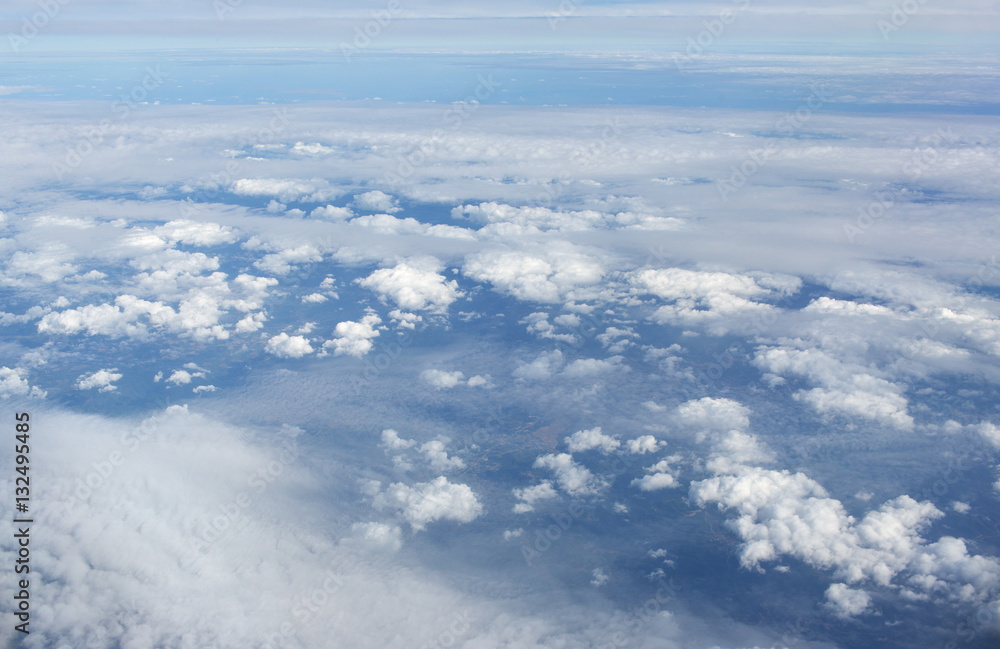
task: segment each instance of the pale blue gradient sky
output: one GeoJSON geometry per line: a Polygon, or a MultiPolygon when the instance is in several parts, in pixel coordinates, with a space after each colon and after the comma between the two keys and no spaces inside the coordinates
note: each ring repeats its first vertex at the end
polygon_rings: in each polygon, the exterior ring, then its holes
{"type": "Polygon", "coordinates": [[[879,21],[891,21],[895,3],[888,0],[812,3],[769,0],[626,2],[583,2],[579,0],[519,0],[502,4],[404,0],[390,7],[390,0],[355,2],[300,0],[278,3],[259,0],[174,0],[166,2],[135,0],[9,0],[0,10],[3,25],[0,52],[14,54],[11,37],[39,31],[18,49],[18,53],[77,50],[122,50],[187,48],[306,47],[335,48],[354,39],[356,28],[364,29],[378,10],[392,15],[390,22],[375,29],[371,49],[489,50],[677,50],[711,26],[706,23],[729,11],[729,24],[712,36],[716,49],[740,47],[747,42],[772,47],[789,45],[803,49],[913,47],[994,49],[1000,27],[1000,4],[992,1],[913,2],[911,15],[896,14],[897,29],[887,34],[879,26],[879,21]]]}

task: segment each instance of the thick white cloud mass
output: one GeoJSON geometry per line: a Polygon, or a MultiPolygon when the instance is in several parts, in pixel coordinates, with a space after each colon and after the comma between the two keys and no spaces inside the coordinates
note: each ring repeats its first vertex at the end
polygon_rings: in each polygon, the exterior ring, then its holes
{"type": "MultiPolygon", "coordinates": [[[[699,504],[717,503],[721,507],[735,510],[740,516],[732,525],[745,541],[740,554],[743,565],[751,568],[787,553],[819,568],[832,569],[835,576],[851,584],[869,581],[883,587],[891,586],[918,597],[936,593],[954,599],[982,602],[996,593],[1000,585],[1000,562],[993,558],[969,554],[963,540],[945,536],[933,543],[926,543],[919,533],[943,513],[928,502],[918,502],[907,496],[901,496],[867,513],[860,521],[848,515],[839,501],[832,499],[820,485],[803,474],[743,467],[734,475],[723,475],[692,483],[690,496],[699,504]]],[[[835,590],[831,600],[856,606],[861,597],[835,590]]]]}
{"type": "MultiPolygon", "coordinates": [[[[448,584],[432,571],[394,562],[392,554],[405,548],[407,535],[394,524],[370,520],[345,503],[325,503],[324,510],[347,516],[348,522],[331,527],[324,517],[303,516],[302,494],[320,495],[324,487],[299,430],[289,426],[261,436],[190,412],[186,406],[173,406],[137,422],[48,411],[36,411],[38,430],[53,442],[36,448],[35,476],[52,490],[49,498],[37,500],[36,524],[31,527],[31,576],[45,574],[31,580],[33,614],[27,646],[99,646],[116,636],[136,646],[185,646],[193,641],[226,649],[261,645],[321,647],[333,636],[356,647],[410,647],[415,642],[446,645],[453,636],[472,644],[554,647],[610,639],[611,634],[629,630],[625,615],[595,608],[592,621],[550,594],[545,615],[519,584],[505,603],[448,584]]],[[[450,522],[471,522],[481,515],[481,505],[468,487],[441,478],[411,486],[392,484],[381,497],[386,510],[398,510],[414,529],[450,522]]],[[[15,527],[4,521],[0,555],[11,565],[16,554],[15,527]]],[[[669,638],[679,634],[674,622],[656,630],[669,638]]],[[[16,592],[14,584],[7,580],[0,589],[9,601],[16,592]]],[[[4,643],[14,643],[10,624],[3,631],[4,643]]]]}

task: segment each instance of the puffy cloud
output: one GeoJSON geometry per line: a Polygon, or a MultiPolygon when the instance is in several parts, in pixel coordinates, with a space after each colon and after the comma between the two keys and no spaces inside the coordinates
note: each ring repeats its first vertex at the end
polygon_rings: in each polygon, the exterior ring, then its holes
{"type": "Polygon", "coordinates": [[[677,408],[676,413],[676,419],[686,426],[714,432],[723,432],[731,430],[741,430],[749,427],[749,409],[738,402],[725,398],[718,398],[705,397],[700,399],[688,401],[677,408]]]}
{"type": "Polygon", "coordinates": [[[836,583],[830,585],[826,592],[827,605],[831,608],[838,617],[847,618],[862,614],[870,607],[871,599],[866,591],[858,589],[853,589],[842,583],[836,583]]]}
{"type": "Polygon", "coordinates": [[[381,434],[381,444],[391,450],[401,450],[413,447],[417,442],[413,440],[400,438],[396,430],[390,429],[384,429],[381,434]]]}
{"type": "Polygon", "coordinates": [[[554,350],[551,352],[545,352],[541,354],[533,361],[519,364],[512,374],[515,378],[531,380],[544,380],[549,378],[562,366],[563,360],[563,353],[559,350],[554,350]]]}
{"type": "MultiPolygon", "coordinates": [[[[929,502],[918,502],[907,496],[901,496],[866,514],[860,521],[847,514],[841,502],[831,498],[820,485],[803,474],[742,467],[735,474],[715,477],[691,484],[691,499],[701,506],[715,501],[722,508],[735,510],[740,516],[730,525],[744,540],[740,558],[744,566],[753,567],[784,554],[792,555],[818,568],[832,569],[835,577],[851,584],[868,581],[884,587],[894,586],[917,596],[940,595],[957,600],[982,601],[1000,586],[1000,561],[993,558],[969,555],[962,540],[946,536],[933,543],[926,543],[918,533],[943,514],[929,502]]],[[[844,602],[860,602],[860,597],[836,591],[844,602]]]]}
{"type": "Polygon", "coordinates": [[[97,388],[99,392],[108,392],[117,390],[117,386],[112,384],[122,378],[123,374],[116,372],[116,368],[110,369],[103,369],[88,375],[83,375],[79,377],[76,383],[76,387],[80,390],[87,390],[97,388]]]}
{"type": "Polygon", "coordinates": [[[324,258],[319,249],[309,243],[280,250],[276,252],[267,254],[255,262],[254,266],[266,272],[277,275],[287,275],[292,271],[293,265],[320,262],[324,258]]]}
{"type": "Polygon", "coordinates": [[[637,487],[643,491],[653,491],[668,488],[680,487],[680,483],[677,479],[677,472],[670,464],[681,459],[676,455],[662,460],[651,466],[646,468],[645,471],[648,475],[632,480],[631,485],[637,487]]]}
{"type": "Polygon", "coordinates": [[[154,228],[152,232],[157,236],[171,243],[181,243],[196,246],[210,246],[236,242],[238,236],[233,228],[210,222],[179,219],[170,221],[161,226],[154,228]]]}
{"type": "Polygon", "coordinates": [[[490,283],[498,290],[512,295],[521,300],[546,303],[556,303],[567,297],[573,297],[583,288],[594,286],[602,280],[604,273],[603,265],[600,261],[565,245],[553,245],[544,252],[534,253],[494,250],[467,256],[462,272],[477,281],[490,283]]]}
{"type": "MultiPolygon", "coordinates": [[[[270,287],[276,284],[277,280],[241,274],[228,284],[224,273],[214,272],[208,275],[195,274],[218,269],[219,260],[200,253],[186,253],[174,249],[133,258],[132,265],[146,271],[135,275],[134,293],[156,295],[156,300],[145,299],[133,293],[126,293],[117,297],[113,304],[89,304],[68,310],[48,313],[38,322],[39,333],[62,335],[83,334],[148,339],[151,333],[164,331],[188,335],[199,340],[215,339],[224,340],[231,334],[219,321],[231,309],[243,312],[261,308],[270,287]]],[[[238,332],[254,330],[264,315],[247,317],[234,329],[238,332]]]]}
{"type": "Polygon", "coordinates": [[[420,373],[420,378],[427,383],[439,390],[452,388],[461,385],[465,384],[464,375],[461,371],[454,371],[450,372],[436,369],[428,369],[420,373]]]}
{"type": "Polygon", "coordinates": [[[74,262],[76,255],[70,247],[60,242],[54,242],[43,245],[34,250],[17,250],[9,258],[3,274],[9,284],[19,285],[32,276],[45,283],[54,283],[76,273],[78,269],[74,262]]]}
{"type": "Polygon", "coordinates": [[[760,368],[776,374],[795,374],[806,377],[821,385],[815,388],[796,392],[795,397],[807,403],[821,413],[831,412],[862,417],[886,424],[906,431],[913,428],[913,418],[907,413],[908,401],[903,395],[904,388],[872,373],[877,371],[868,366],[844,361],[830,353],[819,349],[798,349],[791,347],[761,348],[755,356],[754,364],[760,368]]]}
{"type": "Polygon", "coordinates": [[[440,440],[432,440],[421,445],[419,449],[425,456],[432,468],[438,471],[445,471],[463,469],[466,465],[462,459],[455,457],[449,457],[446,451],[446,447],[444,442],[440,440]]]}
{"type": "Polygon", "coordinates": [[[619,440],[612,436],[607,435],[603,433],[601,427],[596,427],[592,429],[579,431],[565,438],[564,442],[566,443],[568,448],[571,453],[581,452],[597,448],[603,453],[607,454],[619,448],[620,444],[619,440]]]}
{"type": "Polygon", "coordinates": [[[990,422],[983,422],[975,426],[976,431],[987,441],[996,448],[1000,448],[1000,427],[990,422]]]}
{"type": "Polygon", "coordinates": [[[229,188],[232,193],[242,196],[272,196],[283,202],[296,201],[322,202],[334,199],[341,193],[335,189],[329,187],[329,183],[323,179],[300,180],[296,179],[250,178],[242,178],[234,181],[230,184],[229,188]]]}
{"type": "Polygon", "coordinates": [[[560,488],[570,495],[578,496],[595,494],[603,486],[587,468],[575,462],[570,454],[560,453],[562,454],[548,454],[538,457],[532,465],[536,468],[546,468],[551,470],[555,473],[556,481],[560,488]]]}
{"type": "Polygon", "coordinates": [[[637,438],[626,441],[626,447],[631,454],[643,454],[655,452],[662,446],[653,435],[645,435],[637,438]]]}
{"type": "Polygon", "coordinates": [[[318,293],[314,293],[303,296],[301,299],[303,303],[319,304],[328,301],[328,297],[322,294],[318,293]]]}
{"type": "Polygon", "coordinates": [[[557,334],[555,327],[548,319],[548,314],[544,312],[536,312],[531,314],[519,321],[522,324],[526,324],[529,333],[533,333],[542,338],[552,339],[572,344],[576,343],[580,340],[575,335],[566,333],[557,334]]]}
{"type": "Polygon", "coordinates": [[[24,371],[19,368],[11,368],[4,366],[0,368],[0,398],[7,399],[13,396],[23,396],[29,394],[31,387],[28,382],[23,376],[24,371]]]}
{"type": "Polygon", "coordinates": [[[398,328],[414,330],[417,324],[423,321],[423,317],[419,315],[402,311],[398,309],[393,309],[389,314],[391,321],[396,324],[398,328]]]}
{"type": "Polygon", "coordinates": [[[267,277],[260,277],[247,274],[240,274],[232,281],[232,287],[235,292],[239,293],[241,297],[229,300],[233,308],[242,312],[246,312],[262,308],[264,301],[267,297],[270,288],[278,285],[278,279],[267,277]]]}
{"type": "Polygon", "coordinates": [[[307,338],[297,335],[291,336],[283,332],[267,340],[268,341],[264,349],[269,353],[282,358],[300,358],[306,355],[311,354],[314,350],[307,338]]]}
{"type": "Polygon", "coordinates": [[[673,303],[661,307],[654,313],[653,319],[660,323],[686,326],[701,325],[707,326],[710,334],[721,335],[752,317],[760,318],[776,309],[753,298],[771,298],[796,292],[802,282],[796,278],[761,274],[756,276],[719,272],[693,271],[677,268],[638,271],[631,276],[630,281],[636,292],[652,294],[673,303]]]}
{"type": "Polygon", "coordinates": [[[335,337],[331,340],[324,343],[323,347],[324,351],[332,347],[335,355],[345,354],[360,357],[368,353],[373,346],[372,339],[381,335],[377,328],[381,323],[381,319],[376,313],[368,313],[359,321],[347,321],[338,323],[334,331],[335,337]]]}
{"type": "Polygon", "coordinates": [[[706,466],[711,472],[722,473],[736,470],[739,465],[766,463],[773,461],[773,456],[758,440],[756,436],[737,430],[730,431],[713,435],[712,444],[712,456],[706,466]]]}
{"type": "Polygon", "coordinates": [[[569,378],[580,378],[593,376],[613,371],[630,371],[629,367],[623,364],[624,358],[621,356],[613,356],[606,359],[596,359],[592,358],[575,360],[568,364],[561,374],[569,378]]]}
{"type": "Polygon", "coordinates": [[[147,317],[150,324],[162,326],[177,322],[177,314],[172,307],[158,302],[150,302],[131,295],[124,295],[117,298],[114,304],[87,305],[74,309],[47,314],[38,324],[38,333],[61,334],[70,334],[84,333],[91,335],[104,335],[117,338],[122,337],[147,338],[148,329],[145,323],[139,322],[140,318],[147,317]]]}
{"type": "Polygon", "coordinates": [[[165,381],[177,385],[186,384],[191,382],[193,377],[191,373],[185,370],[175,370],[165,381]]]}
{"type": "Polygon", "coordinates": [[[681,228],[683,220],[672,217],[661,217],[650,214],[627,212],[612,214],[595,210],[569,211],[557,211],[546,207],[514,206],[493,202],[485,202],[477,205],[465,205],[451,209],[452,219],[467,219],[485,226],[482,230],[482,235],[508,236],[513,233],[528,234],[551,231],[581,231],[593,229],[614,229],[669,230],[681,228]]]}
{"type": "Polygon", "coordinates": [[[457,282],[453,280],[449,281],[437,271],[440,267],[440,262],[432,258],[421,258],[399,263],[394,267],[377,270],[367,277],[357,280],[359,284],[376,292],[384,299],[390,297],[401,309],[412,310],[425,310],[441,313],[445,312],[450,304],[464,295],[458,288],[457,282]]]}
{"type": "Polygon", "coordinates": [[[476,375],[469,378],[466,384],[470,387],[477,387],[490,388],[494,387],[491,376],[487,374],[485,375],[476,375]]]}
{"type": "Polygon", "coordinates": [[[599,568],[594,568],[592,574],[591,585],[598,587],[602,586],[609,581],[609,577],[603,570],[599,568]]]}
{"type": "Polygon", "coordinates": [[[402,546],[402,532],[399,526],[375,522],[357,523],[352,526],[351,530],[357,538],[363,541],[366,545],[388,550],[392,552],[398,551],[402,546]]]}
{"type": "Polygon", "coordinates": [[[416,234],[443,238],[476,240],[475,234],[467,229],[448,225],[437,224],[437,225],[423,223],[411,218],[400,219],[388,214],[374,214],[356,217],[349,222],[353,225],[365,227],[381,234],[416,234]]]}
{"type": "Polygon", "coordinates": [[[401,483],[394,483],[376,497],[374,505],[378,508],[390,507],[398,509],[415,530],[423,530],[429,523],[440,520],[450,520],[462,523],[470,522],[475,519],[482,513],[483,509],[475,494],[467,485],[450,483],[446,477],[441,476],[430,482],[417,484],[412,487],[401,483]]]}
{"type": "Polygon", "coordinates": [[[354,196],[352,203],[353,206],[362,210],[374,212],[394,213],[401,210],[392,196],[379,190],[373,190],[354,196]]]}
{"type": "Polygon", "coordinates": [[[631,327],[620,328],[614,327],[609,327],[602,334],[597,335],[597,340],[610,352],[614,354],[619,354],[629,347],[636,345],[630,338],[639,338],[639,335],[634,332],[631,327]]]}
{"type": "Polygon", "coordinates": [[[265,313],[259,311],[258,313],[248,314],[237,322],[234,326],[234,332],[239,333],[248,333],[262,329],[267,318],[265,313]]]}
{"type": "Polygon", "coordinates": [[[330,220],[335,221],[342,221],[350,218],[355,215],[349,207],[337,207],[330,205],[323,207],[317,207],[310,213],[310,217],[330,220]]]}
{"type": "Polygon", "coordinates": [[[666,473],[654,473],[633,480],[632,485],[637,487],[643,491],[652,491],[680,486],[677,480],[673,475],[666,473]]]}
{"type": "Polygon", "coordinates": [[[515,488],[513,491],[514,496],[522,502],[516,503],[513,509],[514,513],[526,513],[534,510],[534,505],[539,501],[551,499],[558,497],[558,493],[552,486],[551,482],[546,480],[534,486],[523,488],[515,488]]]}

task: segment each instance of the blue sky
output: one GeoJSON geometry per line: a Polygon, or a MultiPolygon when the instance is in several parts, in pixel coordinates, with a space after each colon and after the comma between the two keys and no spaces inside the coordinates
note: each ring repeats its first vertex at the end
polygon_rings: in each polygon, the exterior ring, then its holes
{"type": "MultiPolygon", "coordinates": [[[[894,3],[690,2],[628,3],[331,3],[34,1],[4,3],[0,97],[5,146],[0,165],[0,413],[33,413],[34,630],[24,647],[210,647],[229,649],[565,647],[869,649],[993,649],[1000,634],[1000,258],[1000,133],[996,2],[894,3]]],[[[0,519],[0,561],[10,562],[18,549],[8,517],[0,519]]],[[[14,466],[11,446],[0,444],[0,466],[14,466]]],[[[15,487],[3,469],[0,496],[15,487]]]]}

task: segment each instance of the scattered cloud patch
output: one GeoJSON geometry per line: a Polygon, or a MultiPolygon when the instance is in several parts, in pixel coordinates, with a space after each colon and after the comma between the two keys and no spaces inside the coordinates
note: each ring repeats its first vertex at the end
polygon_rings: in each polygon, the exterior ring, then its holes
{"type": "Polygon", "coordinates": [[[88,375],[83,375],[79,377],[76,383],[77,389],[82,390],[98,389],[99,392],[109,392],[117,390],[117,386],[113,384],[122,378],[124,374],[118,373],[114,367],[113,369],[103,369],[88,375]]]}
{"type": "Polygon", "coordinates": [[[286,333],[282,332],[268,340],[264,350],[271,354],[283,358],[300,358],[309,354],[313,353],[314,349],[305,337],[298,335],[290,336],[286,333]]]}

